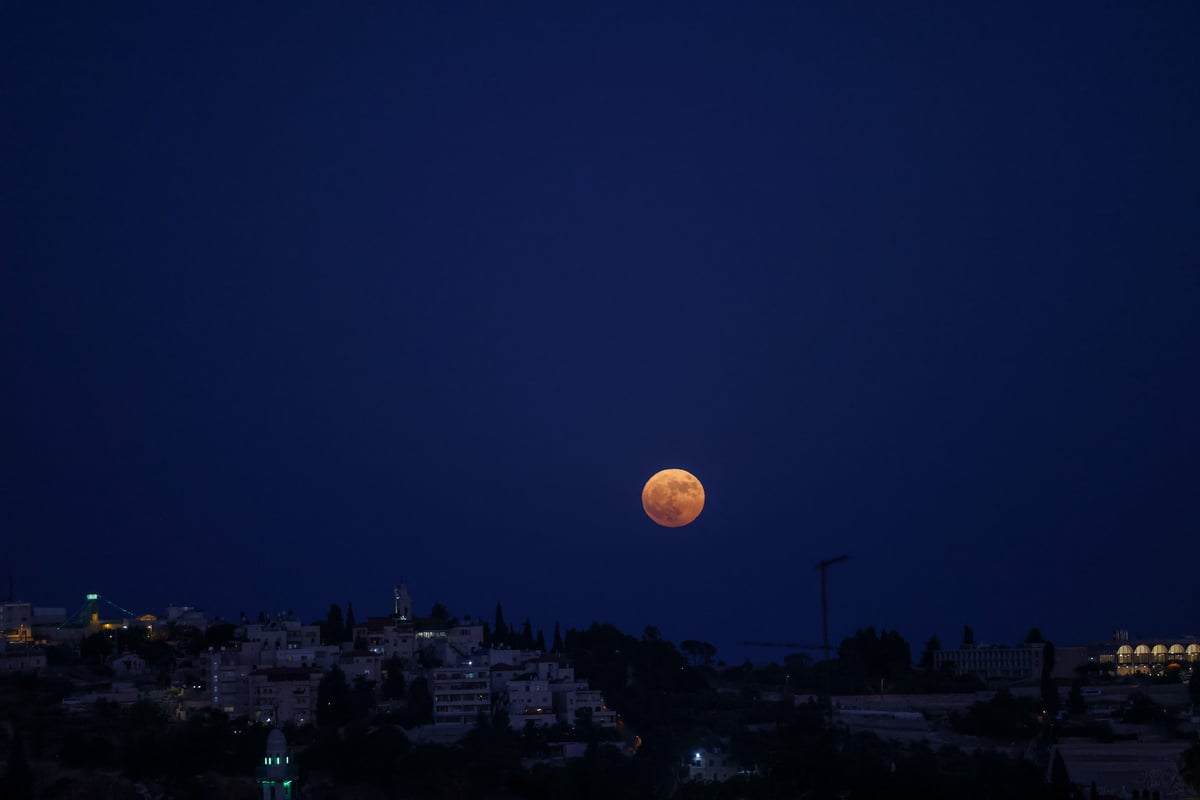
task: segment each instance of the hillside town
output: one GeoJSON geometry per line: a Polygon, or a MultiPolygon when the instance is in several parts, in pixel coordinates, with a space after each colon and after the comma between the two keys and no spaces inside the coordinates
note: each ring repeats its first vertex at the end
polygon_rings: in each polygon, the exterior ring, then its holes
{"type": "Polygon", "coordinates": [[[150,698],[179,721],[201,709],[212,709],[259,724],[304,726],[316,723],[319,684],[330,672],[340,672],[348,686],[370,686],[373,701],[389,705],[388,687],[411,686],[423,680],[432,699],[429,737],[448,741],[475,725],[480,714],[505,713],[514,729],[572,721],[586,711],[593,725],[615,729],[618,715],[563,659],[561,633],[556,632],[555,651],[517,629],[496,633],[478,617],[454,618],[436,603],[430,616],[416,616],[407,587],[403,583],[394,588],[392,614],[354,621],[352,608],[345,619],[336,605],[329,620],[306,625],[289,614],[232,622],[208,618],[202,610],[188,606],[168,606],[165,615],[104,616],[120,607],[108,604],[97,594],[89,594],[81,612],[67,620],[64,609],[48,609],[13,601],[0,605],[0,621],[6,632],[0,655],[0,674],[46,672],[48,647],[73,649],[112,677],[63,702],[73,709],[102,699],[117,703],[150,698]],[[157,642],[167,647],[146,647],[157,642]]]}
{"type": "MultiPolygon", "coordinates": [[[[552,782],[619,780],[632,796],[769,797],[769,787],[810,785],[830,764],[800,766],[824,736],[834,736],[842,757],[909,765],[926,756],[964,774],[963,795],[985,771],[1001,769],[1020,797],[1194,798],[1199,772],[1200,641],[1188,636],[1144,638],[1116,629],[1108,641],[1055,645],[1035,628],[1016,646],[979,642],[968,625],[957,647],[944,647],[932,636],[917,659],[897,632],[865,628],[844,639],[829,662],[792,651],[779,663],[727,665],[708,642],[666,642],[652,626],[635,638],[606,625],[546,633],[507,622],[499,602],[491,619],[453,615],[439,602],[420,615],[403,581],[391,591],[389,613],[357,619],[352,604],[332,604],[324,620],[302,622],[289,612],[224,620],[187,605],[169,605],[164,614],[136,614],[93,592],[75,613],[11,599],[0,604],[0,674],[6,723],[0,727],[0,785],[15,791],[14,770],[29,759],[28,797],[82,797],[99,780],[109,796],[174,797],[180,786],[144,765],[144,753],[207,731],[212,754],[189,767],[218,781],[194,796],[357,797],[347,786],[375,785],[378,797],[436,797],[455,774],[507,751],[514,760],[481,783],[469,796],[524,796],[512,786],[540,779],[551,796],[573,796],[552,782]],[[415,783],[414,776],[434,753],[460,762],[415,783]]],[[[838,781],[854,783],[850,760],[838,781]]],[[[767,647],[792,643],[746,642],[767,647]]]]}

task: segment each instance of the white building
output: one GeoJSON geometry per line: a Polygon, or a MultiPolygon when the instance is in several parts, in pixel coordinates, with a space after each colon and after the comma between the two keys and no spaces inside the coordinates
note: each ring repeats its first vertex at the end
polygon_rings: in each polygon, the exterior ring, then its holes
{"type": "Polygon", "coordinates": [[[44,648],[27,644],[9,644],[4,638],[0,636],[0,675],[9,675],[19,673],[39,673],[45,670],[46,664],[46,657],[44,648]]]}
{"type": "Polygon", "coordinates": [[[508,684],[513,680],[520,678],[524,673],[523,667],[504,663],[491,665],[489,669],[491,691],[493,696],[500,697],[505,696],[508,684]]]}
{"type": "Polygon", "coordinates": [[[553,691],[555,710],[559,720],[573,725],[585,714],[590,714],[593,724],[603,727],[616,727],[616,711],[608,708],[599,690],[571,688],[564,688],[553,691]]]}
{"type": "Polygon", "coordinates": [[[398,658],[406,662],[414,662],[416,658],[416,633],[414,624],[410,621],[396,619],[392,617],[370,617],[364,623],[355,627],[353,633],[354,641],[363,643],[367,649],[386,660],[398,658]]]}
{"type": "Polygon", "coordinates": [[[381,656],[368,650],[358,650],[342,653],[339,660],[339,667],[345,675],[348,684],[352,684],[355,680],[362,678],[378,685],[381,680],[383,658],[381,656]]]}
{"type": "Polygon", "coordinates": [[[31,641],[34,616],[32,604],[27,602],[9,601],[0,603],[0,638],[13,642],[26,642],[31,641]]]}
{"type": "Polygon", "coordinates": [[[262,642],[264,650],[297,649],[321,646],[319,625],[306,625],[297,620],[285,619],[261,623],[251,623],[244,626],[244,639],[250,642],[262,642]]]}
{"type": "Polygon", "coordinates": [[[200,609],[189,606],[180,606],[172,605],[167,607],[167,621],[177,625],[196,628],[202,632],[208,628],[208,620],[206,614],[200,609]]]}
{"type": "Polygon", "coordinates": [[[480,714],[491,715],[491,700],[489,670],[487,666],[454,666],[431,669],[430,687],[434,707],[433,712],[435,725],[473,725],[480,714]]]}
{"type": "Polygon", "coordinates": [[[708,782],[717,781],[724,781],[739,775],[742,771],[729,754],[719,750],[696,749],[686,762],[689,780],[708,782]]]}
{"type": "Polygon", "coordinates": [[[218,650],[209,650],[207,657],[206,681],[211,706],[223,711],[231,717],[239,717],[249,714],[249,694],[248,677],[253,667],[242,662],[239,651],[222,648],[218,650]]]}
{"type": "Polygon", "coordinates": [[[510,727],[519,730],[524,729],[527,723],[548,727],[553,725],[558,721],[555,713],[553,692],[548,681],[532,676],[525,678],[509,680],[504,692],[500,695],[499,706],[508,714],[510,727]]]}
{"type": "Polygon", "coordinates": [[[280,725],[291,723],[298,725],[307,725],[315,722],[318,687],[322,677],[321,671],[316,669],[276,667],[252,672],[248,675],[249,718],[258,723],[280,725]]]}
{"type": "Polygon", "coordinates": [[[1011,681],[1041,677],[1044,643],[1029,643],[1015,648],[999,645],[965,645],[956,650],[941,650],[934,653],[934,665],[937,670],[950,663],[956,675],[972,675],[986,681],[992,680],[1011,681]]]}
{"type": "Polygon", "coordinates": [[[135,677],[140,676],[145,672],[146,666],[145,660],[133,653],[127,653],[113,659],[110,665],[114,675],[119,678],[126,677],[135,677]]]}

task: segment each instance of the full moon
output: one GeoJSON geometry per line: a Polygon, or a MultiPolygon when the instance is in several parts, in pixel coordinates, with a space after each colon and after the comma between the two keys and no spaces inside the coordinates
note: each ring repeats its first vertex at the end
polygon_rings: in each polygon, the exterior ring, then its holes
{"type": "Polygon", "coordinates": [[[659,525],[672,528],[685,526],[694,521],[703,509],[705,498],[704,488],[698,479],[689,472],[679,469],[665,469],[654,474],[646,483],[642,491],[642,504],[647,515],[659,525]]]}

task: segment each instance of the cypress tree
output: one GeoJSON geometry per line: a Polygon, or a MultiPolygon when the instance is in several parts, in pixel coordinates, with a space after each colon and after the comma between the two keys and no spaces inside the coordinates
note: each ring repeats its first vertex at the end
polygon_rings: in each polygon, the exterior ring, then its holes
{"type": "Polygon", "coordinates": [[[352,601],[348,603],[344,629],[343,641],[351,641],[354,635],[353,630],[356,624],[352,601]]]}
{"type": "Polygon", "coordinates": [[[508,627],[505,621],[501,604],[498,600],[496,607],[493,629],[494,643],[498,645],[502,645],[507,643],[507,635],[508,627]]]}
{"type": "Polygon", "coordinates": [[[334,602],[330,607],[325,621],[322,627],[322,636],[323,644],[328,645],[336,645],[343,641],[345,632],[342,612],[341,607],[334,602]]]}
{"type": "Polygon", "coordinates": [[[524,621],[521,636],[521,645],[522,649],[533,649],[535,642],[530,618],[526,617],[524,621]]]}

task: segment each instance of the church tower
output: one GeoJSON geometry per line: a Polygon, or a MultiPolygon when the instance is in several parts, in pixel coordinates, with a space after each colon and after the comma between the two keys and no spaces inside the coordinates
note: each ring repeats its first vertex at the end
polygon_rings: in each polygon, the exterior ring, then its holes
{"type": "Polygon", "coordinates": [[[400,584],[394,587],[394,611],[393,616],[396,621],[411,621],[412,617],[412,602],[405,585],[402,580],[400,584]]]}
{"type": "Polygon", "coordinates": [[[295,796],[295,787],[299,769],[295,765],[291,765],[286,738],[281,729],[275,728],[269,733],[263,764],[256,769],[256,778],[262,789],[262,800],[292,800],[295,796]]]}

